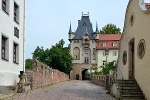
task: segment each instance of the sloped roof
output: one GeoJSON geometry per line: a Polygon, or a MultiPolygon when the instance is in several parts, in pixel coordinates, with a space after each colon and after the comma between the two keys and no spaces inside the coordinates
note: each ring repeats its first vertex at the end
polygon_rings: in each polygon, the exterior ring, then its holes
{"type": "Polygon", "coordinates": [[[105,48],[112,49],[119,49],[119,42],[122,35],[123,34],[101,34],[100,33],[98,42],[96,48],[96,49],[103,50],[107,49],[105,48]],[[104,41],[106,44],[106,46],[103,46],[104,41]],[[116,44],[116,46],[113,46],[114,41],[116,44]]]}
{"type": "Polygon", "coordinates": [[[99,37],[99,41],[106,40],[120,40],[120,39],[122,35],[123,34],[100,34],[99,37]]]}
{"type": "Polygon", "coordinates": [[[90,38],[91,39],[95,39],[92,34],[94,34],[91,22],[90,21],[89,16],[82,16],[81,20],[78,25],[76,32],[74,32],[75,35],[73,39],[82,39],[82,38],[84,35],[86,31],[86,29],[90,38]]]}

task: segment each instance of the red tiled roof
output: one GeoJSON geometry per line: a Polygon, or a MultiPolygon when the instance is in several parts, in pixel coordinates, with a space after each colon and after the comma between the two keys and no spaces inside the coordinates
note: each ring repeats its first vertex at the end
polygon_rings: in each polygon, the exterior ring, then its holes
{"type": "Polygon", "coordinates": [[[99,37],[99,41],[104,40],[120,40],[121,36],[123,35],[121,34],[100,34],[99,37]]]}
{"type": "Polygon", "coordinates": [[[150,3],[145,3],[146,8],[149,9],[150,7],[150,3]]]}
{"type": "Polygon", "coordinates": [[[97,49],[107,49],[105,48],[112,49],[118,49],[119,47],[119,42],[122,35],[123,34],[101,34],[100,33],[99,38],[96,48],[97,49]],[[113,43],[116,42],[116,46],[113,46],[113,43]],[[106,46],[103,46],[104,41],[106,44],[106,46]]]}

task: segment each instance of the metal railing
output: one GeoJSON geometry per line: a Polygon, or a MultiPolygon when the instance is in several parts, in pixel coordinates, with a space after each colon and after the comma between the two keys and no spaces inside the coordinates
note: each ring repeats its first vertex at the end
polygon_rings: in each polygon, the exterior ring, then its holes
{"type": "Polygon", "coordinates": [[[117,67],[117,79],[120,79],[121,81],[121,95],[123,95],[123,79],[124,81],[123,75],[119,67],[117,67]]]}

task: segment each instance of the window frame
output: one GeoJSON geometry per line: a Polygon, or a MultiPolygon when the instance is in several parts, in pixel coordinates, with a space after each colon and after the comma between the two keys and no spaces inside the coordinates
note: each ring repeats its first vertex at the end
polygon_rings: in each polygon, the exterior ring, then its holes
{"type": "Polygon", "coordinates": [[[106,42],[103,42],[102,46],[103,44],[103,47],[106,47],[106,42]]]}
{"type": "Polygon", "coordinates": [[[13,63],[18,64],[19,64],[19,44],[15,42],[13,42],[13,63]]]}
{"type": "Polygon", "coordinates": [[[117,51],[113,51],[113,56],[117,56],[117,51]]]}
{"type": "Polygon", "coordinates": [[[2,48],[2,54],[1,52],[2,56],[2,59],[6,60],[4,59],[6,59],[5,55],[6,51],[6,39],[3,35],[2,38],[2,45],[1,50],[2,48]]]}
{"type": "Polygon", "coordinates": [[[117,45],[117,43],[115,42],[113,42],[113,46],[116,47],[117,45]]]}
{"type": "Polygon", "coordinates": [[[19,6],[15,1],[14,4],[14,15],[13,13],[14,17],[14,21],[18,24],[19,24],[19,6]]]}
{"type": "Polygon", "coordinates": [[[104,66],[106,65],[106,61],[103,60],[102,62],[104,66]]]}
{"type": "Polygon", "coordinates": [[[104,50],[103,52],[103,56],[106,56],[106,54],[104,50]]]}
{"type": "Polygon", "coordinates": [[[6,0],[2,0],[2,8],[6,13],[6,0]],[[5,7],[4,8],[4,6],[5,6],[5,7]]]}

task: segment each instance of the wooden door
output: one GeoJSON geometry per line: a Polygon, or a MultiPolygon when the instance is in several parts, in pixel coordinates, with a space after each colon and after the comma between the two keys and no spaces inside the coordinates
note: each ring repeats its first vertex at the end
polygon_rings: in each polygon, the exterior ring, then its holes
{"type": "Polygon", "coordinates": [[[134,78],[134,42],[132,42],[131,45],[131,78],[134,78]]]}

